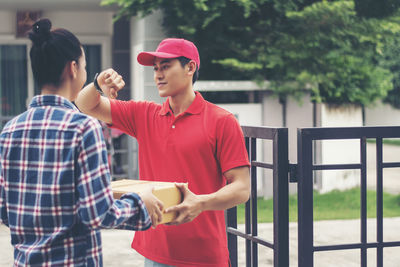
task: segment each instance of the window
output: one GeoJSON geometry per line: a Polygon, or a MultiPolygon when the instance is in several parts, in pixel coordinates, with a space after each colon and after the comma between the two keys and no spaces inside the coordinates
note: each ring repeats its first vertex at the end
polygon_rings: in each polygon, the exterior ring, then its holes
{"type": "MultiPolygon", "coordinates": [[[[29,80],[28,69],[30,69],[30,65],[27,52],[28,48],[26,44],[0,44],[0,130],[6,122],[15,116],[25,111],[27,107],[27,100],[29,97],[29,80]]],[[[102,44],[91,44],[89,45],[83,45],[85,51],[87,63],[87,83],[91,82],[96,72],[101,72],[102,52],[101,54],[102,44]]],[[[40,90],[35,83],[34,88],[34,95],[40,94],[40,90]]]]}
{"type": "Polygon", "coordinates": [[[87,68],[87,80],[86,84],[92,82],[95,74],[101,72],[101,45],[83,45],[84,51],[85,49],[87,68]]]}
{"type": "Polygon", "coordinates": [[[27,49],[26,45],[0,45],[0,91],[1,99],[0,103],[1,107],[1,112],[0,116],[1,120],[1,128],[10,119],[16,115],[26,110],[26,100],[28,96],[27,53],[27,49]]]}

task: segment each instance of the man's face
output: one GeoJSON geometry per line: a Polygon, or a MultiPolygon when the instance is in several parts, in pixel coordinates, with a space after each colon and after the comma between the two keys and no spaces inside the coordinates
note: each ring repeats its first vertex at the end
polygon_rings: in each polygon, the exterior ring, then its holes
{"type": "Polygon", "coordinates": [[[154,79],[160,95],[161,97],[174,96],[182,92],[190,86],[192,77],[188,73],[188,68],[183,67],[178,59],[172,59],[156,58],[154,62],[154,79]]]}

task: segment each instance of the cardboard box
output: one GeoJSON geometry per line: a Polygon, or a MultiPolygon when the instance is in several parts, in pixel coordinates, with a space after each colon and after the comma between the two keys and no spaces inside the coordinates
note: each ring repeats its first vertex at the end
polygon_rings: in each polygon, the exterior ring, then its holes
{"type": "MultiPolygon", "coordinates": [[[[182,196],[180,190],[176,187],[174,183],[170,182],[163,182],[153,181],[139,180],[121,179],[123,180],[112,181],[111,184],[114,198],[118,199],[124,194],[130,192],[140,193],[140,192],[154,186],[153,193],[159,200],[163,202],[164,208],[165,209],[169,207],[174,206],[182,202],[182,196]]],[[[176,213],[169,212],[171,213],[164,213],[162,218],[161,224],[171,222],[176,217],[176,213]]]]}

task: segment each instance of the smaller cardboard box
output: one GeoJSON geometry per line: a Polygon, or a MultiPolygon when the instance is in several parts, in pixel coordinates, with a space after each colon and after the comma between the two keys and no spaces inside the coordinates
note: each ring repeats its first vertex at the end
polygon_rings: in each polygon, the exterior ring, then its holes
{"type": "MultiPolygon", "coordinates": [[[[182,196],[180,191],[173,182],[165,182],[151,181],[141,180],[121,179],[123,180],[112,181],[111,184],[112,189],[114,198],[119,199],[123,194],[131,192],[138,193],[142,192],[150,187],[153,187],[153,193],[159,200],[163,202],[164,208],[165,209],[169,207],[174,206],[182,202],[182,196]]],[[[161,223],[162,224],[170,222],[176,218],[176,213],[169,212],[171,213],[164,213],[161,223]]]]}

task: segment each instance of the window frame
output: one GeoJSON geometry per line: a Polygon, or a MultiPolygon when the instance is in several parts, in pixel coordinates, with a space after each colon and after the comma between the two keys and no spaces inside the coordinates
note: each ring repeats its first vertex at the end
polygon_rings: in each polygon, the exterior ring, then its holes
{"type": "MultiPolygon", "coordinates": [[[[27,99],[25,99],[25,107],[27,108],[34,94],[34,87],[33,74],[31,68],[31,61],[29,56],[29,52],[31,47],[31,41],[27,38],[17,38],[13,35],[9,34],[10,35],[0,35],[0,45],[25,45],[26,47],[27,70],[27,99]]],[[[0,117],[2,121],[4,116],[1,111],[0,112],[0,117]]]]}
{"type": "MultiPolygon", "coordinates": [[[[17,38],[12,34],[0,34],[0,45],[25,45],[26,47],[27,76],[27,99],[25,99],[25,108],[27,108],[35,93],[34,86],[34,80],[32,71],[31,66],[31,62],[29,54],[32,45],[31,41],[27,38],[17,38]]],[[[101,49],[101,64],[100,68],[103,70],[107,68],[110,68],[112,63],[111,38],[110,36],[98,36],[80,35],[76,35],[82,44],[89,45],[100,45],[101,49]]],[[[6,119],[0,111],[0,119],[2,120],[6,119]]],[[[87,80],[90,81],[94,77],[87,77],[87,80]]]]}
{"type": "MultiPolygon", "coordinates": [[[[111,37],[109,36],[95,36],[81,35],[77,35],[78,38],[83,45],[100,45],[101,49],[101,69],[103,70],[107,68],[111,68],[112,64],[111,55],[111,37]]],[[[93,79],[93,77],[88,77],[88,80],[93,79]]]]}
{"type": "MultiPolygon", "coordinates": [[[[26,45],[27,71],[27,82],[28,80],[27,88],[28,92],[27,93],[26,106],[28,106],[30,102],[34,95],[34,82],[33,75],[31,67],[31,62],[29,54],[32,45],[31,41],[27,38],[17,38],[13,35],[9,34],[10,35],[0,35],[0,45],[26,45]]],[[[80,35],[76,35],[82,44],[93,45],[101,45],[101,69],[110,68],[112,60],[111,59],[111,37],[107,36],[96,36],[80,35]]],[[[92,79],[94,77],[88,77],[88,80],[92,79]]]]}

